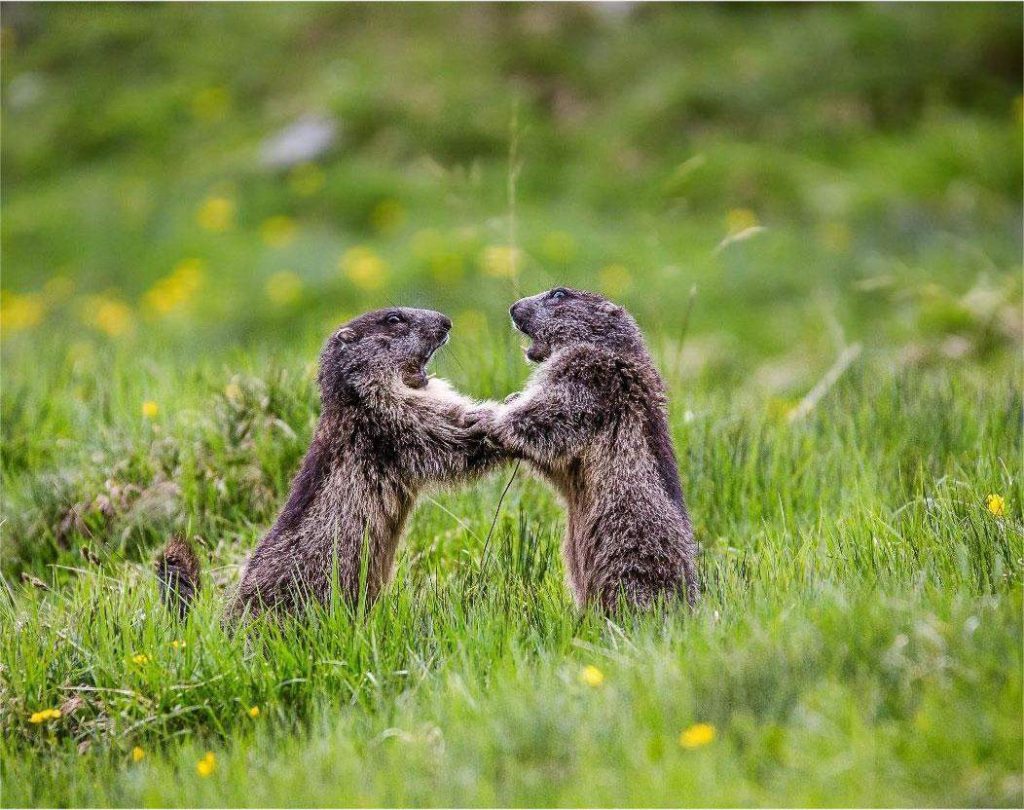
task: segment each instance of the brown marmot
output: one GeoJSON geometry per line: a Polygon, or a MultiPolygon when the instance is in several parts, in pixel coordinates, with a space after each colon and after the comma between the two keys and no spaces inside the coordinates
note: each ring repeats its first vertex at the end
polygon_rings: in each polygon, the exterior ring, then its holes
{"type": "Polygon", "coordinates": [[[683,596],[693,605],[699,593],[695,570],[695,542],[683,495],[667,423],[665,386],[651,360],[637,323],[623,308],[596,294],[560,287],[517,302],[509,309],[515,326],[532,340],[526,356],[540,365],[523,391],[500,405],[484,405],[469,416],[476,429],[513,456],[524,459],[555,486],[569,507],[564,555],[569,583],[578,605],[597,604],[610,613],[621,601],[644,608],[663,597],[683,596]]]}
{"type": "MultiPolygon", "coordinates": [[[[443,380],[427,377],[426,366],[434,352],[447,341],[452,322],[441,313],[421,309],[393,308],[367,313],[342,326],[327,340],[320,357],[318,380],[321,397],[321,412],[311,445],[292,484],[290,495],[276,522],[251,555],[226,614],[228,621],[272,607],[289,612],[310,596],[324,603],[330,598],[334,570],[342,599],[353,605],[359,600],[362,574],[367,604],[374,600],[390,576],[397,544],[419,492],[427,486],[464,479],[501,459],[501,454],[465,427],[465,415],[475,404],[454,392],[443,380]],[[364,563],[363,548],[370,552],[364,563]]],[[[173,540],[157,565],[163,592],[184,605],[197,588],[194,562],[173,540]]]]}

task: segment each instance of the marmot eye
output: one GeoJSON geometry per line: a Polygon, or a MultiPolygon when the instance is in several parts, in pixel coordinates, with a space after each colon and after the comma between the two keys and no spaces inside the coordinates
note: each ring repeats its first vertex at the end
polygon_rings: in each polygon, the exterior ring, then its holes
{"type": "Polygon", "coordinates": [[[387,317],[386,322],[391,325],[395,325],[403,322],[404,319],[398,314],[392,314],[387,317]]]}
{"type": "Polygon", "coordinates": [[[551,292],[550,296],[551,300],[556,301],[560,301],[567,297],[567,292],[563,289],[556,289],[551,292]]]}

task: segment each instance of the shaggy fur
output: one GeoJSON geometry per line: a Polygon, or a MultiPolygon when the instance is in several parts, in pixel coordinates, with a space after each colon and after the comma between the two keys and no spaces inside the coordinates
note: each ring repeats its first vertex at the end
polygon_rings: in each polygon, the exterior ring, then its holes
{"type": "Polygon", "coordinates": [[[158,557],[156,565],[161,601],[180,618],[184,619],[200,587],[200,564],[190,543],[183,538],[176,537],[172,539],[158,557]]]}
{"type": "Polygon", "coordinates": [[[328,339],[321,354],[318,379],[321,395],[321,412],[313,439],[278,520],[252,553],[225,618],[230,621],[271,608],[292,612],[307,598],[328,602],[335,577],[341,598],[350,604],[358,603],[362,587],[368,604],[372,602],[389,579],[397,544],[418,495],[427,486],[469,478],[502,458],[500,454],[465,427],[465,415],[475,404],[451,390],[442,380],[428,379],[425,369],[433,353],[446,342],[452,322],[442,314],[427,310],[396,308],[367,313],[343,326],[328,339]]]}
{"type": "Polygon", "coordinates": [[[516,302],[510,310],[515,326],[533,340],[526,357],[541,364],[523,392],[508,399],[504,405],[482,407],[469,416],[481,433],[515,457],[525,459],[557,488],[569,508],[564,554],[569,583],[578,604],[597,604],[612,612],[621,600],[638,607],[647,607],[662,597],[684,596],[693,605],[699,592],[694,569],[695,547],[690,520],[685,506],[665,412],[665,387],[649,356],[637,324],[624,309],[593,293],[560,288],[516,302]]]}

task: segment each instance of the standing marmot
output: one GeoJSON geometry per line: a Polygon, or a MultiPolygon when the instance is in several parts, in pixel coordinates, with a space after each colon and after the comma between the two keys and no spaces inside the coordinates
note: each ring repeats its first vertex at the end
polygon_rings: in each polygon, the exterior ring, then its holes
{"type": "Polygon", "coordinates": [[[637,324],[624,309],[593,293],[560,288],[516,302],[509,311],[517,328],[533,340],[526,357],[541,364],[524,391],[499,406],[484,406],[469,416],[478,430],[511,455],[523,458],[554,484],[569,507],[564,556],[570,585],[578,604],[597,603],[610,612],[621,597],[634,606],[647,607],[660,596],[684,595],[692,605],[699,594],[694,567],[695,543],[682,492],[665,412],[665,387],[649,356],[637,324]]]}
{"type": "MultiPolygon", "coordinates": [[[[318,381],[321,393],[321,413],[312,441],[281,514],[249,558],[237,593],[226,611],[229,619],[271,607],[291,611],[309,595],[325,603],[332,589],[331,572],[335,570],[342,598],[354,605],[359,597],[361,570],[365,570],[366,598],[371,603],[389,578],[398,541],[419,492],[427,485],[452,481],[482,470],[501,456],[463,426],[465,414],[475,403],[456,394],[441,380],[427,378],[425,368],[433,353],[447,341],[452,322],[444,315],[428,310],[397,308],[366,313],[343,326],[328,339],[321,354],[318,381]],[[370,554],[362,565],[364,546],[370,554]]],[[[190,594],[194,589],[194,565],[172,566],[167,552],[157,566],[163,582],[184,583],[190,594]]],[[[173,559],[186,558],[169,546],[173,559]]]]}

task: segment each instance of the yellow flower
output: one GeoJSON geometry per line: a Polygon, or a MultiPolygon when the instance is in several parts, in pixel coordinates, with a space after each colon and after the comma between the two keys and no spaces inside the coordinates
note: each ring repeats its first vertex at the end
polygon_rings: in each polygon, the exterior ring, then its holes
{"type": "Polygon", "coordinates": [[[234,218],[235,208],[234,202],[227,197],[219,196],[214,196],[206,199],[199,208],[197,212],[197,223],[205,230],[218,233],[226,231],[232,227],[234,218]]]}
{"type": "Polygon", "coordinates": [[[601,290],[611,297],[616,297],[621,295],[628,290],[632,283],[632,278],[627,268],[620,264],[612,264],[602,269],[599,274],[599,283],[601,290]]]}
{"type": "Polygon", "coordinates": [[[139,653],[132,656],[132,662],[138,665],[144,665],[148,663],[150,659],[148,655],[139,653]]]}
{"type": "Polygon", "coordinates": [[[191,258],[180,261],[169,275],[158,280],[146,293],[143,300],[147,308],[160,314],[165,314],[187,303],[202,285],[205,274],[205,264],[202,259],[191,258]]]}
{"type": "Polygon", "coordinates": [[[297,229],[293,219],[284,215],[268,217],[260,226],[260,232],[264,243],[273,248],[284,248],[294,240],[297,229]]]}
{"type": "Polygon", "coordinates": [[[185,648],[186,645],[184,641],[176,640],[172,640],[170,643],[171,648],[177,650],[185,648]]]}
{"type": "Polygon", "coordinates": [[[274,305],[284,306],[295,302],[300,297],[302,290],[302,280],[297,274],[291,271],[280,271],[270,276],[265,285],[265,291],[268,298],[274,305]]]}
{"type": "Polygon", "coordinates": [[[731,209],[726,216],[726,227],[729,235],[736,235],[759,225],[759,220],[755,213],[749,209],[741,208],[737,209],[731,209]]]}
{"type": "Polygon", "coordinates": [[[521,261],[521,252],[518,248],[502,245],[493,245],[485,248],[480,259],[481,266],[485,274],[497,278],[515,278],[518,274],[521,261]]]}
{"type": "Polygon", "coordinates": [[[141,410],[145,419],[153,419],[159,414],[159,405],[154,401],[148,400],[143,402],[141,410]]]}
{"type": "Polygon", "coordinates": [[[324,186],[325,178],[323,171],[316,164],[306,163],[298,166],[291,172],[289,179],[289,186],[294,193],[300,196],[312,196],[324,186]]]}
{"type": "Polygon", "coordinates": [[[367,291],[376,289],[382,286],[387,267],[383,260],[371,249],[361,246],[356,246],[347,250],[340,260],[340,267],[352,283],[359,288],[367,291]]]}
{"type": "Polygon", "coordinates": [[[572,235],[563,231],[556,231],[548,234],[543,238],[542,247],[543,255],[550,261],[561,264],[569,263],[576,256],[577,250],[576,242],[572,235]]]}
{"type": "Polygon", "coordinates": [[[259,717],[261,712],[259,706],[252,706],[248,711],[249,717],[255,719],[259,717]]]}
{"type": "Polygon", "coordinates": [[[200,90],[193,98],[191,104],[191,110],[194,117],[202,121],[215,121],[221,119],[225,116],[230,99],[227,90],[223,87],[211,87],[200,90]]]}
{"type": "Polygon", "coordinates": [[[111,337],[119,337],[126,334],[134,328],[134,319],[131,309],[121,301],[102,295],[92,295],[86,297],[79,306],[80,315],[84,321],[99,331],[111,337]]]}
{"type": "Polygon", "coordinates": [[[995,494],[989,494],[986,499],[986,505],[991,514],[997,517],[1003,517],[1005,513],[1005,500],[1001,495],[995,494]]]}
{"type": "Polygon", "coordinates": [[[379,233],[388,233],[400,227],[405,218],[405,210],[399,201],[392,199],[386,199],[376,205],[370,215],[370,223],[379,233]]]}
{"type": "Polygon", "coordinates": [[[135,746],[132,750],[132,760],[137,763],[141,761],[145,756],[145,752],[140,746],[135,746]]]}
{"type": "Polygon", "coordinates": [[[39,724],[52,719],[58,719],[61,717],[61,713],[60,709],[50,708],[33,713],[28,721],[34,724],[39,724]]]}
{"type": "Polygon", "coordinates": [[[715,738],[716,734],[716,730],[714,726],[706,723],[699,723],[693,725],[681,732],[679,739],[680,746],[687,749],[695,749],[706,745],[712,742],[715,738]]]}
{"type": "Polygon", "coordinates": [[[598,687],[604,682],[605,677],[602,671],[595,666],[591,665],[587,665],[582,670],[580,674],[580,679],[582,683],[590,687],[598,687]]]}
{"type": "Polygon", "coordinates": [[[5,291],[0,298],[0,325],[5,331],[9,330],[15,332],[30,328],[38,324],[42,319],[45,312],[45,307],[43,299],[38,293],[29,293],[21,295],[5,291]]]}
{"type": "Polygon", "coordinates": [[[200,777],[209,777],[214,771],[216,767],[216,756],[211,752],[207,751],[202,759],[197,762],[196,769],[197,772],[200,777]]]}

